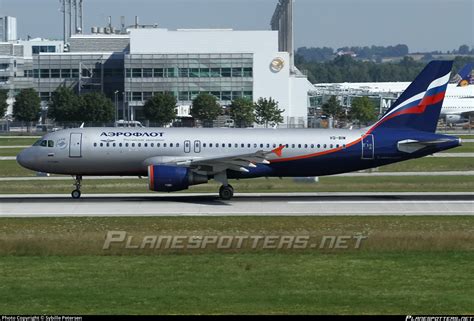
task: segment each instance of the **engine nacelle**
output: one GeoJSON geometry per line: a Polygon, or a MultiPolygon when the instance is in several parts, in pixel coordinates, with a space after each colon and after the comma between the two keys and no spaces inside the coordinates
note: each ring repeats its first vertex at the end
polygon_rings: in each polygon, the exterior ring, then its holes
{"type": "Polygon", "coordinates": [[[446,115],[446,123],[449,124],[455,124],[466,121],[463,119],[462,119],[461,115],[453,114],[450,114],[446,115]]]}
{"type": "Polygon", "coordinates": [[[188,189],[189,186],[207,183],[208,181],[208,176],[196,174],[189,170],[189,168],[183,167],[163,165],[150,165],[148,169],[149,189],[153,191],[168,192],[179,191],[188,189]]]}

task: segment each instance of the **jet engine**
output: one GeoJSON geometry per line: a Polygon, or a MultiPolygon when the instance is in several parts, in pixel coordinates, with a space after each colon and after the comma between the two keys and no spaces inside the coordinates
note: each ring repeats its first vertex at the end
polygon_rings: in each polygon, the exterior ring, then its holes
{"type": "Polygon", "coordinates": [[[449,124],[456,124],[464,121],[466,120],[462,119],[461,115],[453,114],[449,114],[451,115],[446,115],[446,123],[449,124]]]}
{"type": "Polygon", "coordinates": [[[148,169],[149,189],[153,191],[166,192],[171,192],[185,190],[190,186],[194,185],[203,184],[208,182],[208,177],[205,175],[196,174],[189,170],[189,168],[183,167],[164,165],[150,165],[148,169]]]}

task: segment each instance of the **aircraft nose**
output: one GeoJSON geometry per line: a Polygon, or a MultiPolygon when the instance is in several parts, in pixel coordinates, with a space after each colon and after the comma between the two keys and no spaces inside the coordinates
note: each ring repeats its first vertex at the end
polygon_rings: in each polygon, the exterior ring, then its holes
{"type": "Polygon", "coordinates": [[[31,169],[32,163],[32,158],[30,155],[30,151],[27,150],[29,149],[25,149],[18,154],[16,158],[17,163],[26,168],[31,169]]]}

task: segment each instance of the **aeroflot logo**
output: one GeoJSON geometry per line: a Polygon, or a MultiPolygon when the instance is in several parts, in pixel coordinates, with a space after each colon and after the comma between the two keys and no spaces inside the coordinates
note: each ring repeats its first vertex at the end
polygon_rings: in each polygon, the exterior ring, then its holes
{"type": "Polygon", "coordinates": [[[163,137],[164,132],[102,132],[100,136],[113,137],[121,137],[119,136],[128,137],[163,137]]]}

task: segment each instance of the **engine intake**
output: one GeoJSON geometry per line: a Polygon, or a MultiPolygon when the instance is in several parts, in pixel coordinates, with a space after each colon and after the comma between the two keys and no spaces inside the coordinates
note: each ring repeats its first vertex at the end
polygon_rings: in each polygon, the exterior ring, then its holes
{"type": "Polygon", "coordinates": [[[204,175],[196,174],[189,170],[189,168],[183,167],[163,165],[149,165],[148,169],[149,189],[153,191],[166,192],[171,192],[185,190],[190,186],[194,185],[203,184],[208,182],[208,177],[204,175]]]}
{"type": "Polygon", "coordinates": [[[446,116],[446,123],[451,124],[455,124],[460,123],[464,121],[466,121],[460,116],[462,115],[453,114],[449,114],[447,115],[446,116]]]}

